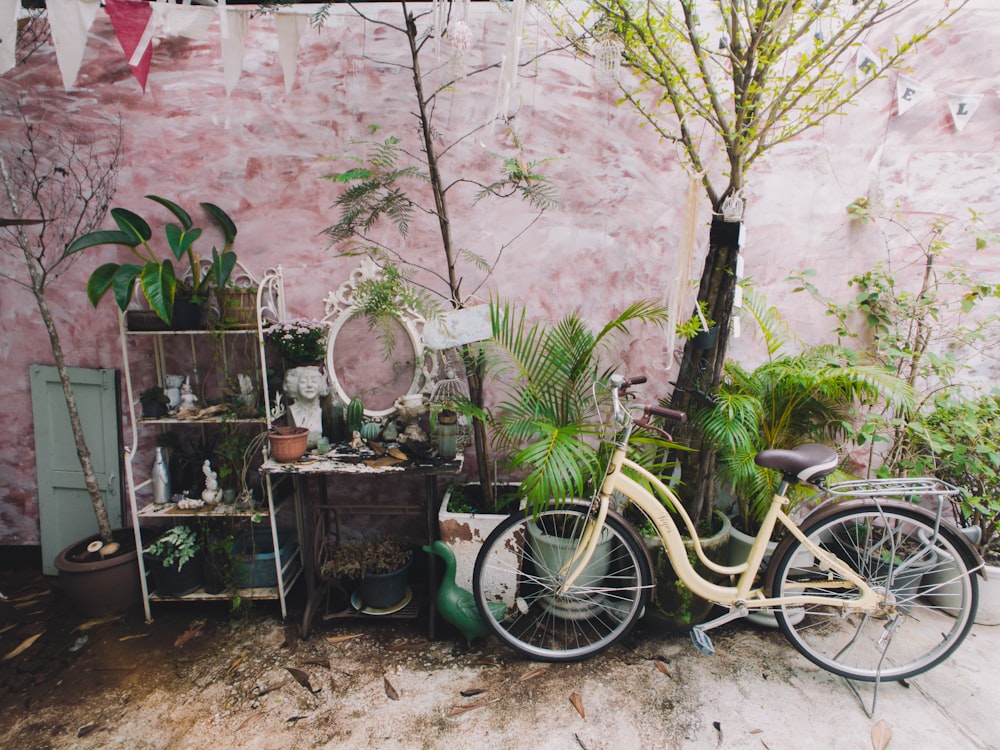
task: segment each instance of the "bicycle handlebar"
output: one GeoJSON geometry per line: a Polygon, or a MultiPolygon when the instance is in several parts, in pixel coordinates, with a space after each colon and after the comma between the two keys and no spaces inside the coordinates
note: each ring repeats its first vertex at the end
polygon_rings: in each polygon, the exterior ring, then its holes
{"type": "MultiPolygon", "coordinates": [[[[687,421],[687,414],[681,411],[652,405],[644,405],[642,417],[632,420],[635,425],[641,428],[653,430],[660,433],[671,441],[673,437],[666,431],[650,423],[651,417],[659,417],[682,424],[687,421]]],[[[621,398],[626,395],[629,387],[647,382],[647,378],[644,374],[631,377],[625,377],[617,374],[612,376],[610,381],[615,398],[616,406],[616,413],[628,414],[628,410],[621,405],[621,398]]]]}

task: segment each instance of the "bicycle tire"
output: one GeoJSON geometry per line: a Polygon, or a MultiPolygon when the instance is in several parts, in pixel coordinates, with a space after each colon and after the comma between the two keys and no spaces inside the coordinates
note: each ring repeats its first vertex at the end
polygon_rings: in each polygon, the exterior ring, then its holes
{"type": "Polygon", "coordinates": [[[560,583],[558,568],[576,548],[588,511],[584,506],[565,505],[560,508],[553,507],[533,518],[522,511],[509,517],[488,536],[477,558],[473,575],[473,590],[479,613],[492,632],[509,647],[535,660],[554,662],[577,661],[603,651],[625,636],[644,612],[651,584],[651,574],[645,549],[626,523],[614,516],[609,516],[590,564],[565,594],[554,594],[560,583]]]}
{"type": "MultiPolygon", "coordinates": [[[[952,654],[970,631],[978,604],[978,581],[970,569],[970,560],[960,535],[949,526],[940,525],[935,538],[935,524],[917,507],[888,502],[877,506],[873,503],[829,513],[801,527],[806,538],[842,559],[883,597],[877,612],[866,614],[829,605],[783,606],[774,610],[778,624],[789,642],[810,661],[833,673],[851,679],[870,682],[907,679],[931,669],[952,654]]],[[[774,563],[772,596],[801,593],[841,598],[858,596],[856,587],[835,588],[846,580],[829,569],[822,569],[813,555],[796,539],[774,563]]]]}

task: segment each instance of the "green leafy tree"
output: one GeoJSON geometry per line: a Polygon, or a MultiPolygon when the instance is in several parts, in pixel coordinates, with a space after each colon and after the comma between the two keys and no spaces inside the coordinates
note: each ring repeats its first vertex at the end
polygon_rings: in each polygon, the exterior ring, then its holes
{"type": "MultiPolygon", "coordinates": [[[[736,279],[739,227],[720,220],[728,199],[740,198],[748,173],[774,147],[790,141],[835,114],[892,66],[898,65],[915,44],[960,12],[967,1],[955,1],[940,8],[916,34],[897,36],[887,48],[879,49],[857,77],[852,63],[860,45],[878,26],[898,24],[922,9],[920,0],[760,0],[752,3],[727,0],[590,0],[582,14],[574,14],[572,5],[559,4],[557,12],[566,32],[576,39],[581,50],[592,49],[592,42],[612,40],[622,45],[621,59],[635,77],[624,76],[620,85],[623,97],[670,147],[683,153],[691,172],[699,176],[714,215],[709,247],[698,288],[697,300],[721,329],[716,347],[701,351],[688,341],[671,405],[687,411],[698,393],[718,387],[726,354],[736,279]]],[[[680,492],[690,512],[699,517],[711,508],[712,446],[694,435],[691,442],[702,450],[681,457],[685,483],[680,492]]]]}
{"type": "MultiPolygon", "coordinates": [[[[370,23],[379,25],[403,37],[411,56],[407,67],[412,77],[421,154],[408,154],[398,136],[380,137],[377,126],[369,126],[364,155],[343,157],[356,163],[352,168],[325,176],[344,188],[332,206],[338,211],[338,221],[325,230],[332,246],[345,253],[366,254],[398,280],[414,287],[423,287],[452,309],[463,309],[484,285],[510,245],[525,234],[545,211],[560,205],[556,189],[540,171],[546,160],[526,161],[520,142],[511,129],[515,152],[497,156],[498,172],[492,179],[478,179],[468,175],[446,176],[446,155],[457,152],[457,147],[491,124],[487,123],[448,142],[441,141],[441,134],[434,126],[434,112],[439,98],[453,88],[455,80],[428,87],[421,64],[421,53],[435,36],[431,11],[415,12],[402,1],[402,23],[392,23],[367,15],[363,5],[350,5],[356,13],[370,23]],[[472,185],[477,190],[475,199],[519,197],[535,211],[522,227],[514,229],[492,259],[461,246],[456,239],[450,201],[454,191],[472,185]],[[384,239],[385,235],[375,231],[387,221],[402,239],[407,237],[415,220],[430,219],[438,229],[442,263],[434,267],[414,262],[404,248],[384,239]],[[430,202],[420,203],[429,187],[430,202]]],[[[461,351],[472,402],[481,407],[484,401],[483,350],[478,345],[465,345],[461,351]]],[[[492,506],[493,476],[485,425],[477,418],[472,425],[480,482],[492,506]]],[[[313,17],[319,22],[329,12],[328,4],[313,17]]],[[[474,75],[500,66],[499,62],[468,73],[474,75]]]]}

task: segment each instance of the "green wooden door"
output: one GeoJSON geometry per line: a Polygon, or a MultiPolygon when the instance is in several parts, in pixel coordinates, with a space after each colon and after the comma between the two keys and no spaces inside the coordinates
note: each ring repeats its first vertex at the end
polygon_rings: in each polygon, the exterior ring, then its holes
{"type": "MultiPolygon", "coordinates": [[[[34,365],[30,369],[35,441],[43,573],[56,576],[54,559],[62,549],[76,541],[97,532],[97,524],[85,485],[70,426],[64,395],[55,367],[34,365]]],[[[70,376],[88,446],[113,528],[122,525],[122,480],[120,468],[120,433],[118,413],[118,379],[116,371],[70,368],[70,376]]]]}

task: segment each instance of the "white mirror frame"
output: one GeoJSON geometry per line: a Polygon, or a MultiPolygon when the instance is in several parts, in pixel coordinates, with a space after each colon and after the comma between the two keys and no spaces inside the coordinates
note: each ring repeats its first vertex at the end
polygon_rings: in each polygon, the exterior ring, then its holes
{"type": "MultiPolygon", "coordinates": [[[[354,299],[359,283],[369,279],[382,279],[382,270],[369,258],[365,258],[362,263],[337,290],[330,292],[325,301],[325,313],[323,318],[330,326],[326,357],[327,374],[332,388],[346,405],[350,398],[337,376],[335,365],[337,336],[346,323],[356,316],[364,314],[354,299]]],[[[407,335],[414,351],[414,374],[406,393],[398,396],[420,393],[424,386],[434,381],[438,362],[435,353],[425,347],[422,334],[426,321],[420,313],[412,308],[401,304],[397,316],[407,335]]],[[[396,407],[392,406],[386,409],[376,410],[365,408],[365,415],[368,419],[381,420],[393,413],[396,407]]]]}

